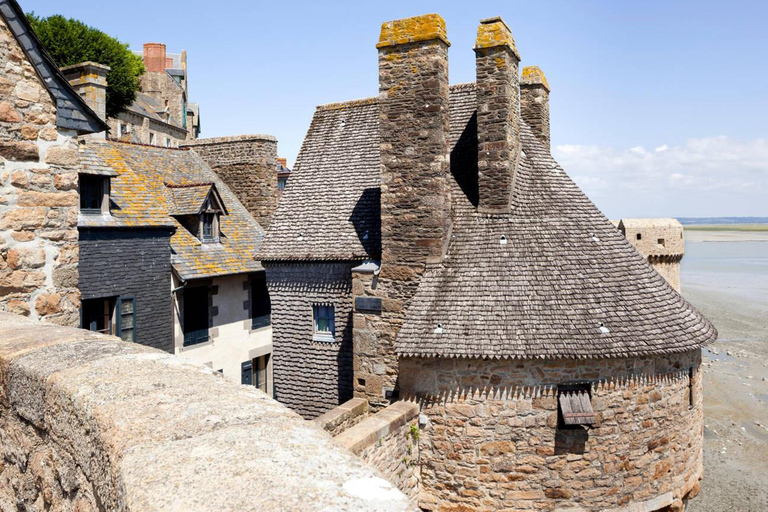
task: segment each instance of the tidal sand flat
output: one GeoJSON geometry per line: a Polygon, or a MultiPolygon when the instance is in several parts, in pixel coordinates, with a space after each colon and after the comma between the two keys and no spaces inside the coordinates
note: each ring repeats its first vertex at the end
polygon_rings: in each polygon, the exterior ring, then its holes
{"type": "Polygon", "coordinates": [[[762,512],[768,511],[768,231],[749,231],[720,229],[692,230],[686,227],[686,254],[682,261],[682,281],[683,295],[715,324],[719,332],[719,341],[704,351],[705,474],[700,497],[691,501],[689,510],[693,512],[719,512],[732,510],[762,512]]]}

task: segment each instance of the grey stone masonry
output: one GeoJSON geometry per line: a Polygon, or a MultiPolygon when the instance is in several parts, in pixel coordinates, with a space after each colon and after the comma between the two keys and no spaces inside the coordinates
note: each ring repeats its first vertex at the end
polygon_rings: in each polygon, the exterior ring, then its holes
{"type": "Polygon", "coordinates": [[[520,85],[521,105],[521,114],[523,119],[529,126],[544,147],[550,149],[550,142],[549,85],[543,72],[538,66],[531,66],[523,69],[520,85]]]}
{"type": "Polygon", "coordinates": [[[509,213],[515,170],[520,149],[519,120],[519,90],[518,71],[519,57],[510,30],[501,18],[490,18],[480,22],[475,48],[476,58],[476,89],[477,111],[479,212],[484,213],[509,213]]]}
{"type": "Polygon", "coordinates": [[[1,510],[118,511],[169,511],[312,510],[396,512],[415,509],[405,496],[365,462],[334,442],[328,434],[293,413],[256,388],[233,383],[211,369],[150,348],[87,331],[34,322],[15,315],[0,312],[0,450],[4,457],[0,477],[0,506],[1,510]]]}
{"type": "Polygon", "coordinates": [[[352,325],[351,262],[313,262],[309,263],[265,262],[268,288],[271,300],[273,331],[273,368],[276,399],[308,419],[314,418],[352,398],[353,361],[352,348],[352,325]],[[333,305],[335,314],[335,335],[333,341],[314,340],[313,308],[314,304],[333,305]]]}
{"type": "Polygon", "coordinates": [[[179,147],[194,149],[231,189],[255,219],[264,229],[268,228],[272,215],[277,207],[277,176],[275,171],[277,164],[277,139],[269,135],[241,135],[241,136],[200,139],[188,142],[179,147]]]}

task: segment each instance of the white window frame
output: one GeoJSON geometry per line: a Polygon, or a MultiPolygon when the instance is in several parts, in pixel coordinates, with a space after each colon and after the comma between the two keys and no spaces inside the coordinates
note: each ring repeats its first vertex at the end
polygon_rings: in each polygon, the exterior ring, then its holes
{"type": "Polygon", "coordinates": [[[324,342],[335,342],[335,305],[331,303],[312,303],[313,321],[313,341],[324,342]],[[325,319],[330,321],[330,330],[320,330],[319,325],[320,315],[325,309],[326,313],[330,309],[330,316],[325,319]]]}

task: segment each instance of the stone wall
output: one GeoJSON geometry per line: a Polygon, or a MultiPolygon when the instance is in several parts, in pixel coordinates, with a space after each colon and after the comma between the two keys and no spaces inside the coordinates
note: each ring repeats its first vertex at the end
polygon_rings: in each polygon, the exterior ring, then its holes
{"type": "Polygon", "coordinates": [[[334,437],[335,441],[358,455],[367,463],[380,471],[392,483],[414,501],[418,497],[420,468],[419,447],[418,406],[412,402],[396,402],[334,437]]]}
{"type": "Polygon", "coordinates": [[[173,335],[171,285],[171,250],[170,243],[171,231],[167,229],[97,229],[81,228],[79,232],[79,288],[82,295],[82,300],[120,296],[134,298],[135,319],[134,342],[156,348],[173,353],[173,335]]]}
{"type": "Polygon", "coordinates": [[[276,396],[279,401],[307,418],[313,418],[352,398],[353,390],[352,320],[351,263],[308,262],[304,263],[264,262],[272,310],[273,338],[273,364],[276,396]],[[313,304],[333,304],[335,309],[335,338],[334,342],[314,341],[313,304]]]}
{"type": "Polygon", "coordinates": [[[427,510],[485,510],[490,507],[517,510],[577,511],[620,510],[662,510],[682,510],[683,500],[695,496],[702,473],[703,420],[701,390],[700,350],[681,354],[633,359],[541,361],[406,358],[400,361],[401,393],[420,402],[422,414],[428,417],[427,425],[421,428],[422,489],[418,505],[427,510]],[[592,404],[597,416],[592,428],[559,428],[556,384],[571,381],[592,382],[592,404]]]}
{"type": "Polygon", "coordinates": [[[0,311],[7,311],[66,325],[78,325],[80,294],[77,288],[78,274],[77,218],[79,205],[77,168],[78,162],[76,133],[57,129],[55,104],[5,24],[0,17],[0,311]]]}
{"type": "Polygon", "coordinates": [[[369,410],[369,406],[366,400],[359,398],[354,398],[313,419],[313,422],[334,437],[340,434],[359,423],[368,417],[369,410]]]}
{"type": "Polygon", "coordinates": [[[82,330],[39,323],[0,312],[0,507],[4,510],[209,510],[213,511],[258,510],[368,510],[387,511],[414,510],[404,495],[349,451],[341,448],[325,433],[254,388],[231,383],[216,372],[150,348],[82,330]]]}
{"type": "Polygon", "coordinates": [[[172,121],[185,130],[189,128],[186,124],[186,94],[183,86],[176,81],[176,80],[164,70],[159,72],[146,72],[140,78],[140,90],[144,93],[157,99],[162,103],[166,102],[172,121]]]}
{"type": "Polygon", "coordinates": [[[243,135],[242,136],[201,139],[187,142],[183,147],[194,149],[231,189],[246,208],[261,226],[266,229],[277,206],[277,140],[271,135],[243,135]]]}

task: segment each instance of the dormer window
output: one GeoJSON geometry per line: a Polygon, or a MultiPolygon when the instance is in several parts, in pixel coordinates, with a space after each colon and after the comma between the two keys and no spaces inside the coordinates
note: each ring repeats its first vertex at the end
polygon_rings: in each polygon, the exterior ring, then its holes
{"type": "Polygon", "coordinates": [[[110,182],[109,177],[99,175],[85,174],[79,174],[80,209],[81,213],[88,214],[96,214],[109,213],[109,196],[110,182]]]}
{"type": "Polygon", "coordinates": [[[217,242],[219,238],[218,233],[218,213],[206,212],[201,215],[201,241],[206,242],[217,242]]]}
{"type": "Polygon", "coordinates": [[[229,214],[214,183],[199,183],[175,184],[165,183],[170,195],[170,212],[189,232],[203,243],[218,243],[221,239],[221,216],[229,214]]]}

